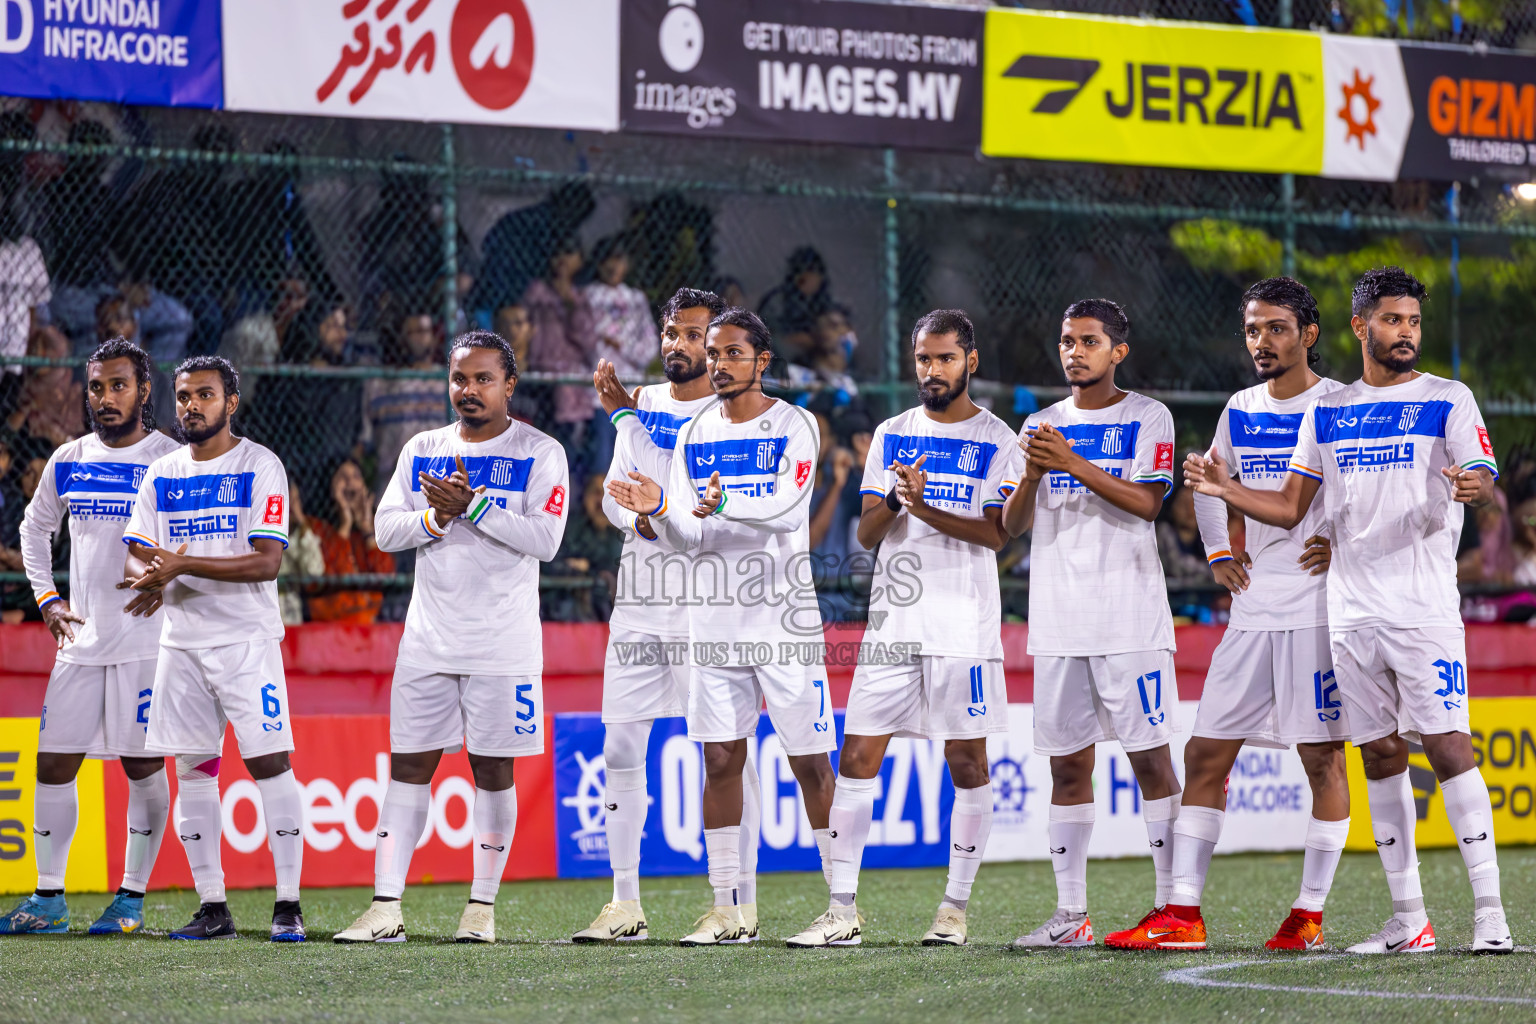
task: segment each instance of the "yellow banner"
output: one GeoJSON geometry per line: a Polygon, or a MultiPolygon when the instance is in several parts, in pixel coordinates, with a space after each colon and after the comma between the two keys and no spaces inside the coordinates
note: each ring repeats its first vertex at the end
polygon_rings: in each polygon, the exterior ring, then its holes
{"type": "MultiPolygon", "coordinates": [[[[1536,843],[1536,698],[1517,697],[1471,698],[1469,705],[1473,744],[1480,771],[1490,790],[1495,837],[1499,846],[1536,843]]],[[[1426,757],[1420,752],[1410,756],[1410,775],[1417,809],[1416,844],[1421,847],[1453,847],[1457,842],[1445,814],[1443,794],[1426,757]]],[[[1351,825],[1346,846],[1350,850],[1374,850],[1374,843],[1368,811],[1366,782],[1359,753],[1351,748],[1348,758],[1351,810],[1351,825]]]]}
{"type": "MultiPolygon", "coordinates": [[[[33,891],[38,880],[33,847],[33,814],[39,720],[35,718],[0,718],[0,893],[23,893],[33,891]]],[[[77,777],[78,825],[72,844],[66,876],[66,889],[71,892],[107,892],[107,865],[104,806],[103,761],[86,760],[77,777]]]]}
{"type": "Polygon", "coordinates": [[[1222,27],[994,9],[986,13],[982,152],[991,156],[1258,172],[1319,174],[1323,163],[1325,103],[1321,38],[1308,32],[1222,27]]]}

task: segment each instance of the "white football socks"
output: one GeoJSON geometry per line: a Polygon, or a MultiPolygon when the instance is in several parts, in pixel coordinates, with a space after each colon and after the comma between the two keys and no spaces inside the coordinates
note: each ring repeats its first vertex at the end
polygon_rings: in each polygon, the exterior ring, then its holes
{"type": "Polygon", "coordinates": [[[1095,816],[1095,803],[1090,802],[1076,805],[1049,804],[1048,841],[1058,892],[1058,909],[1072,913],[1083,913],[1087,912],[1086,879],[1088,852],[1095,816]]]}
{"type": "Polygon", "coordinates": [[[962,910],[966,907],[986,846],[993,820],[993,790],[990,781],[982,786],[973,788],[956,787],[951,819],[951,844],[947,882],[943,902],[962,910]]]}
{"type": "Polygon", "coordinates": [[[644,823],[648,810],[646,767],[642,764],[634,768],[606,767],[605,772],[606,784],[604,793],[608,854],[614,878],[613,900],[618,901],[639,900],[639,862],[644,823]]]}
{"type": "Polygon", "coordinates": [[[274,864],[277,901],[297,901],[299,897],[303,850],[302,798],[293,771],[289,769],[275,776],[257,781],[274,864]]]}
{"type": "Polygon", "coordinates": [[[128,779],[127,825],[128,831],[121,888],[139,893],[146,892],[165,832],[170,808],[169,784],[166,771],[159,770],[143,780],[128,779]]]}
{"type": "Polygon", "coordinates": [[[1293,908],[1315,912],[1322,911],[1344,848],[1349,828],[1349,820],[1329,821],[1318,819],[1314,816],[1309,820],[1305,843],[1301,889],[1293,908]]]}
{"type": "Polygon", "coordinates": [[[375,872],[375,896],[396,899],[402,896],[413,853],[425,829],[430,809],[431,795],[429,785],[407,783],[391,779],[388,784],[376,827],[375,872]]]}
{"type": "Polygon", "coordinates": [[[762,815],[761,785],[752,758],[748,755],[743,770],[743,809],[741,823],[738,882],[738,899],[741,904],[756,903],[756,878],[759,849],[759,839],[762,815]]]}
{"type": "Polygon", "coordinates": [[[1468,871],[1477,910],[1502,907],[1491,803],[1487,787],[1479,771],[1473,768],[1442,783],[1446,812],[1468,871]]]}
{"type": "Polygon", "coordinates": [[[1173,862],[1172,827],[1179,815],[1181,804],[1181,794],[1174,794],[1168,797],[1152,800],[1142,799],[1142,812],[1147,831],[1155,873],[1155,893],[1154,906],[1163,907],[1168,901],[1172,886],[1173,862]]]}
{"type": "Polygon", "coordinates": [[[470,900],[494,905],[515,833],[517,818],[517,790],[513,787],[495,791],[476,788],[473,815],[474,830],[472,855],[473,877],[470,900]]]}
{"type": "Polygon", "coordinates": [[[178,779],[177,829],[186,854],[200,903],[220,903],[226,900],[225,881],[221,863],[221,837],[222,817],[217,778],[199,773],[178,779]]]}
{"type": "Polygon", "coordinates": [[[37,889],[42,890],[63,889],[70,849],[78,821],[78,805],[76,783],[72,780],[62,785],[36,783],[34,795],[34,847],[38,874],[37,889]]]}
{"type": "Polygon", "coordinates": [[[1415,834],[1416,811],[1410,779],[1406,770],[1397,775],[1377,780],[1367,780],[1368,803],[1376,846],[1387,876],[1395,914],[1406,923],[1413,924],[1423,920],[1425,911],[1416,855],[1415,834]]]}
{"type": "Polygon", "coordinates": [[[719,906],[730,906],[738,904],[737,885],[740,867],[740,841],[741,825],[704,830],[708,865],[708,878],[714,893],[714,905],[719,906]]]}
{"type": "Polygon", "coordinates": [[[1172,827],[1171,889],[1166,901],[1180,906],[1200,906],[1212,856],[1221,834],[1225,815],[1224,809],[1184,805],[1172,827]]]}
{"type": "Polygon", "coordinates": [[[881,785],[879,778],[856,779],[838,775],[829,817],[830,858],[831,868],[830,891],[837,897],[846,897],[850,903],[857,890],[862,857],[872,823],[873,806],[881,785]]]}

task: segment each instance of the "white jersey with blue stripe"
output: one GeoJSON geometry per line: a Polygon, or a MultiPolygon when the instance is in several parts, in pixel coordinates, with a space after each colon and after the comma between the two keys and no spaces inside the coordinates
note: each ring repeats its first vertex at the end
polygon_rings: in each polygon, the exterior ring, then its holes
{"type": "MultiPolygon", "coordinates": [[[[256,539],[274,539],[287,546],[289,511],[287,473],[275,453],[248,438],[238,438],[234,448],[214,459],[194,460],[189,446],[182,446],[154,461],[146,472],[122,540],[174,551],[185,542],[188,556],[222,558],[249,554],[256,539]]],[[[181,649],[206,649],[250,641],[281,638],[284,634],[275,580],[250,583],[220,581],[183,574],[165,586],[161,645],[181,649]]]]}
{"type": "Polygon", "coordinates": [[[722,405],[708,406],[681,428],[661,508],[650,518],[671,545],[689,553],[689,587],[685,594],[666,593],[671,606],[656,608],[656,619],[686,615],[695,657],[716,665],[741,666],[803,662],[802,654],[781,645],[824,643],[810,556],[808,523],[819,429],[811,413],[775,399],[761,415],[741,424],[725,419],[722,405]],[[725,499],[712,516],[700,519],[692,512],[714,472],[719,472],[725,499]]]}
{"type": "MultiPolygon", "coordinates": [[[[617,589],[609,628],[676,638],[687,638],[687,617],[666,602],[667,587],[681,588],[688,564],[660,532],[654,542],[634,530],[636,515],[618,504],[605,490],[603,504],[606,516],[626,534],[617,576],[617,589]]],[[[714,394],[683,402],[672,397],[670,384],[653,384],[641,388],[634,411],[618,410],[612,418],[618,431],[613,458],[605,482],[629,482],[628,471],[638,471],[666,487],[680,430],[696,413],[720,401],[714,394]]]]}
{"type": "Polygon", "coordinates": [[[158,650],[162,618],[126,615],[122,610],[129,598],[116,587],[123,579],[125,554],[121,541],[143,479],[151,463],[179,447],[174,440],[154,431],[132,446],[111,448],[92,433],[66,443],[52,453],[20,526],[23,562],[40,608],[62,599],[53,582],[52,540],[65,518],[69,518],[70,556],[69,602],[71,610],[86,621],[74,628],[75,640],[65,644],[56,657],[61,662],[88,665],[107,665],[154,658],[158,650]]]}
{"type": "MultiPolygon", "coordinates": [[[[1038,487],[1031,540],[1028,652],[1033,655],[1060,657],[1096,656],[1175,648],[1169,600],[1156,542],[1155,524],[1113,505],[1066,472],[1047,472],[1038,487]]],[[[1174,462],[1174,424],[1167,407],[1132,391],[1119,402],[1104,409],[1080,410],[1071,397],[1027,418],[1021,438],[1034,426],[1048,422],[1063,434],[1077,454],[1114,476],[1172,489],[1174,462]]]]}
{"type": "MultiPolygon", "coordinates": [[[[879,566],[871,592],[868,640],[920,644],[922,655],[988,660],[1002,659],[1000,598],[995,552],[985,547],[950,537],[903,511],[879,546],[879,566]]],[[[911,465],[924,458],[926,503],[959,516],[982,519],[988,508],[1000,508],[1019,481],[1023,461],[1013,429],[984,408],[964,422],[948,423],[935,420],[920,405],[881,423],[873,435],[861,485],[861,494],[883,498],[897,483],[892,463],[911,465]]]]}
{"type": "Polygon", "coordinates": [[[457,423],[415,435],[403,447],[375,517],[377,545],[384,551],[416,550],[415,579],[398,656],[399,663],[434,672],[461,674],[536,675],[542,672],[542,633],[539,617],[539,562],[553,559],[562,541],[568,506],[568,467],[564,451],[554,439],[525,423],[513,419],[503,433],[482,442],[464,441],[457,423]],[[422,490],[420,473],[443,479],[457,470],[456,458],[462,459],[472,488],[483,490],[463,514],[440,528],[422,490]]]}
{"type": "Polygon", "coordinates": [[[1486,468],[1498,476],[1492,446],[1474,396],[1464,384],[1427,373],[1404,383],[1379,389],[1358,381],[1322,397],[1311,406],[1301,424],[1290,471],[1322,482],[1319,495],[1333,538],[1332,562],[1327,576],[1328,620],[1333,632],[1379,626],[1398,629],[1462,625],[1456,578],[1456,558],[1464,517],[1464,505],[1453,500],[1453,484],[1441,471],[1451,466],[1486,468]]]}
{"type": "MultiPolygon", "coordinates": [[[[1327,533],[1322,502],[1318,500],[1296,527],[1286,530],[1250,519],[1245,522],[1245,549],[1252,561],[1249,589],[1232,597],[1230,624],[1233,629],[1252,631],[1279,631],[1327,626],[1326,576],[1311,576],[1299,561],[1309,537],[1327,533]]],[[[1219,455],[1248,488],[1280,491],[1288,477],[1302,419],[1312,402],[1345,386],[1324,377],[1305,392],[1284,400],[1272,398],[1267,383],[1236,392],[1229,400],[1220,417],[1211,451],[1219,455]]],[[[1226,504],[1219,499],[1197,494],[1194,499],[1202,538],[1210,564],[1232,559],[1226,504]]]]}

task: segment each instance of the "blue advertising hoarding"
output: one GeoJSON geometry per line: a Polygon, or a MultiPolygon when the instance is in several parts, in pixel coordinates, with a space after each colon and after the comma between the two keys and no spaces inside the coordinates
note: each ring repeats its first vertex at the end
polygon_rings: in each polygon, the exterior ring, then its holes
{"type": "Polygon", "coordinates": [[[0,0],[0,94],[41,98],[62,98],[167,106],[222,108],[221,4],[212,0],[0,0]]]}

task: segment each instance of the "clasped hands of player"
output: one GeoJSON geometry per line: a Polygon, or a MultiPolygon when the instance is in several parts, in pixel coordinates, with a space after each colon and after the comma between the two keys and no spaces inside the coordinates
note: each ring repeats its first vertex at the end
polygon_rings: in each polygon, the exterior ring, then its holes
{"type": "Polygon", "coordinates": [[[467,472],[461,457],[455,455],[456,470],[445,478],[437,478],[426,472],[419,472],[418,476],[423,495],[434,512],[434,516],[440,528],[446,528],[451,521],[464,514],[475,497],[484,492],[485,486],[474,488],[470,486],[467,472]]]}

